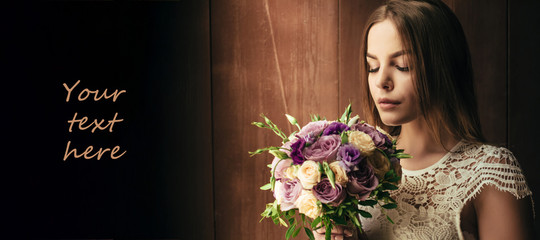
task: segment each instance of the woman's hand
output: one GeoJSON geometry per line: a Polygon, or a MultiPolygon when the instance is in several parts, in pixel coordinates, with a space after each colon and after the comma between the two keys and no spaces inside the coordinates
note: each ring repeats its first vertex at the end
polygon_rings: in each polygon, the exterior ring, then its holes
{"type": "MultiPolygon", "coordinates": [[[[331,235],[331,240],[356,240],[358,239],[355,228],[351,228],[344,226],[339,225],[335,225],[332,230],[331,235]]],[[[313,231],[316,240],[325,240],[325,228],[323,227],[313,231]]]]}

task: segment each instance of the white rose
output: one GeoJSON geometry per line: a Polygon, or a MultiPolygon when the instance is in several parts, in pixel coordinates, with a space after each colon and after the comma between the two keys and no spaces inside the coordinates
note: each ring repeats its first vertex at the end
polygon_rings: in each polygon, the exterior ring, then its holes
{"type": "Polygon", "coordinates": [[[366,155],[370,155],[376,148],[376,147],[371,137],[367,134],[361,131],[351,131],[348,136],[348,139],[351,144],[353,144],[354,147],[358,148],[361,152],[362,153],[366,155]]]}
{"type": "Polygon", "coordinates": [[[313,219],[317,218],[321,213],[321,209],[319,205],[317,205],[317,199],[311,192],[311,191],[302,190],[302,192],[295,203],[299,210],[299,212],[313,219]]]}
{"type": "Polygon", "coordinates": [[[312,189],[321,179],[321,174],[319,170],[319,164],[313,161],[309,160],[304,162],[297,172],[297,176],[301,183],[304,189],[312,189]]]}
{"type": "Polygon", "coordinates": [[[334,174],[335,178],[335,182],[341,185],[342,186],[346,186],[348,182],[348,178],[345,170],[340,164],[337,160],[336,162],[332,162],[329,166],[332,171],[334,174]]]}

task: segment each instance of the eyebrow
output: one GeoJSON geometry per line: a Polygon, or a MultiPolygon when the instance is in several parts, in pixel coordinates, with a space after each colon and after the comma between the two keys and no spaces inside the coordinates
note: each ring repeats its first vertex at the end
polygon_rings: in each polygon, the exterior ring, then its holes
{"type": "MultiPolygon", "coordinates": [[[[398,57],[409,53],[409,51],[405,50],[401,50],[399,51],[398,51],[390,55],[390,58],[396,58],[398,57]]],[[[366,53],[366,57],[371,58],[377,60],[377,57],[372,54],[368,53],[366,53]]]]}

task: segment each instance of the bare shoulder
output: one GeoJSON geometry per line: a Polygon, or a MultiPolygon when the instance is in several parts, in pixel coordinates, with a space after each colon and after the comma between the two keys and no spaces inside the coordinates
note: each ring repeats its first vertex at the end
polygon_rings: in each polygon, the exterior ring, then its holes
{"type": "Polygon", "coordinates": [[[511,151],[507,148],[484,144],[472,144],[463,149],[465,152],[469,152],[476,161],[474,186],[471,186],[475,193],[473,198],[471,199],[476,213],[478,226],[478,232],[480,239],[533,239],[533,211],[531,192],[528,186],[519,163],[511,151]]]}
{"type": "Polygon", "coordinates": [[[490,184],[483,187],[482,191],[473,199],[473,202],[477,217],[478,227],[478,231],[480,239],[533,239],[533,223],[532,204],[531,199],[527,198],[518,199],[509,192],[503,191],[493,185],[490,184]]]}

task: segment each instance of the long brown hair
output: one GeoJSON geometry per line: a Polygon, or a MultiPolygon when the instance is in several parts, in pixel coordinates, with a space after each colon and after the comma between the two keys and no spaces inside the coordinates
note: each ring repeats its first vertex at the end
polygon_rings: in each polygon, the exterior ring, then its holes
{"type": "Polygon", "coordinates": [[[372,26],[387,19],[393,22],[401,38],[404,48],[410,51],[409,58],[409,67],[411,71],[421,112],[435,138],[441,143],[441,133],[448,132],[457,138],[472,142],[480,142],[484,141],[477,112],[477,106],[474,88],[473,75],[470,53],[463,29],[456,16],[443,2],[436,0],[392,0],[373,12],[368,21],[364,30],[360,59],[361,80],[363,85],[362,99],[364,116],[367,121],[379,126],[394,135],[400,134],[401,126],[391,127],[383,124],[369,90],[368,81],[368,65],[366,61],[367,41],[367,35],[372,26]]]}

